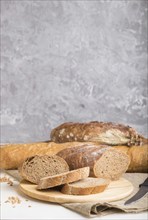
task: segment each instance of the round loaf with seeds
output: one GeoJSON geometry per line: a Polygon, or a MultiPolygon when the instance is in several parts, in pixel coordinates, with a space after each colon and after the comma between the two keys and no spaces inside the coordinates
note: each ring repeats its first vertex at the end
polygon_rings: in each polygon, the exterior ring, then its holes
{"type": "Polygon", "coordinates": [[[136,130],[128,126],[120,124],[116,124],[111,122],[100,122],[94,121],[96,122],[82,123],[73,123],[71,122],[62,124],[51,131],[51,140],[58,143],[73,142],[73,141],[86,142],[96,142],[101,144],[114,145],[137,145],[142,144],[142,142],[144,138],[136,132],[136,130]]]}

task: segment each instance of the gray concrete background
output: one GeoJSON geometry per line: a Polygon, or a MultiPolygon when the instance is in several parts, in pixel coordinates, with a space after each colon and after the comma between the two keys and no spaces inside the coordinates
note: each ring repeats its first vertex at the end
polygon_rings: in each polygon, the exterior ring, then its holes
{"type": "Polygon", "coordinates": [[[118,122],[130,125],[137,129],[140,133],[146,136],[148,123],[147,102],[147,1],[142,0],[82,1],[52,1],[22,0],[18,1],[14,0],[3,0],[1,3],[1,24],[2,28],[1,35],[1,123],[1,142],[27,142],[45,140],[49,139],[50,130],[61,123],[68,121],[89,121],[93,120],[118,122]]]}

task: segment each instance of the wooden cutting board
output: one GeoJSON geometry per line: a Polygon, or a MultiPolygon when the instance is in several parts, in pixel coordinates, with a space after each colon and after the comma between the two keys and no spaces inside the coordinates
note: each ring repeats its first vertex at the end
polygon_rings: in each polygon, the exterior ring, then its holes
{"type": "Polygon", "coordinates": [[[104,192],[96,194],[86,195],[76,196],[78,195],[68,195],[64,194],[57,190],[53,189],[42,190],[38,190],[36,189],[36,185],[24,180],[20,183],[20,190],[26,194],[27,195],[33,198],[44,201],[59,203],[72,203],[76,202],[80,203],[87,202],[105,202],[116,201],[124,198],[128,196],[132,193],[133,189],[133,185],[127,180],[123,178],[120,178],[120,179],[116,181],[112,181],[109,185],[104,192]]]}

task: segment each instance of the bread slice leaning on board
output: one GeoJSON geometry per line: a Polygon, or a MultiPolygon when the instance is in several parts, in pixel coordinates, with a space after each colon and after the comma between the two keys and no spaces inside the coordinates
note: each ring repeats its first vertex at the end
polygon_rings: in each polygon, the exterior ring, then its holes
{"type": "MultiPolygon", "coordinates": [[[[29,157],[36,155],[54,155],[58,153],[58,152],[62,150],[70,147],[81,146],[85,144],[86,142],[70,142],[65,143],[61,144],[52,142],[47,143],[43,142],[41,143],[36,143],[16,144],[10,144],[4,145],[0,147],[0,169],[17,169],[24,161],[26,159],[29,157]]],[[[136,146],[115,146],[111,147],[116,149],[116,148],[122,152],[126,153],[130,158],[130,164],[128,168],[127,172],[148,172],[148,144],[146,143],[147,144],[136,146]]],[[[100,144],[93,142],[93,143],[88,141],[87,144],[91,144],[94,146],[100,146],[100,144]]]]}
{"type": "Polygon", "coordinates": [[[113,148],[106,145],[95,146],[91,144],[85,144],[82,146],[76,146],[72,148],[68,148],[63,150],[56,154],[61,157],[66,161],[69,166],[70,170],[72,170],[87,166],[91,167],[90,168],[90,176],[92,176],[114,180],[116,180],[120,178],[122,174],[126,172],[130,163],[130,160],[128,155],[118,150],[113,148]]]}

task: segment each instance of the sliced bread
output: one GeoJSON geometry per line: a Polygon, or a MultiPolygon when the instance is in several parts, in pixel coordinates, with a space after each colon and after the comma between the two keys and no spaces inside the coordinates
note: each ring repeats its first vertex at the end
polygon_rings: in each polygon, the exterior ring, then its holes
{"type": "Polygon", "coordinates": [[[130,159],[129,158],[126,154],[119,151],[111,148],[111,149],[106,150],[99,159],[94,162],[93,171],[93,173],[95,177],[108,178],[112,180],[116,180],[120,178],[126,171],[127,170],[130,163],[130,159]]]}
{"type": "Polygon", "coordinates": [[[51,188],[57,186],[59,186],[63,184],[69,183],[80,180],[81,179],[87,178],[89,175],[90,168],[89,167],[86,167],[78,169],[63,173],[52,176],[45,177],[40,179],[39,183],[38,184],[37,189],[44,189],[51,188]]]}
{"type": "Polygon", "coordinates": [[[65,194],[74,195],[86,195],[99,193],[104,191],[109,184],[110,182],[110,180],[101,178],[97,178],[89,177],[72,183],[66,184],[62,187],[61,192],[65,194]]]}
{"type": "Polygon", "coordinates": [[[83,167],[89,166],[90,168],[90,176],[102,178],[105,178],[113,180],[119,179],[123,173],[125,173],[128,168],[130,161],[129,156],[122,152],[109,146],[101,145],[96,146],[92,144],[88,144],[90,145],[76,146],[78,147],[68,148],[63,150],[59,152],[58,153],[57,155],[63,158],[68,164],[70,168],[70,170],[77,169],[83,167]]]}
{"type": "Polygon", "coordinates": [[[48,176],[52,176],[61,173],[69,171],[69,167],[67,163],[64,159],[60,157],[55,155],[51,156],[46,155],[42,156],[36,156],[38,155],[31,157],[27,158],[19,169],[20,175],[25,179],[33,183],[34,183],[38,184],[39,180],[43,177],[48,176]]]}

